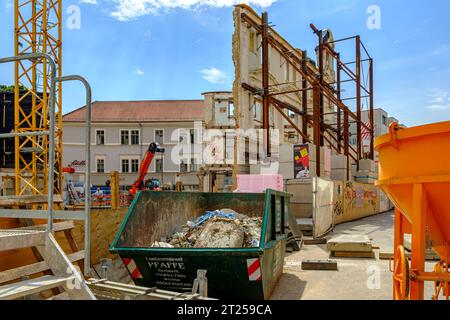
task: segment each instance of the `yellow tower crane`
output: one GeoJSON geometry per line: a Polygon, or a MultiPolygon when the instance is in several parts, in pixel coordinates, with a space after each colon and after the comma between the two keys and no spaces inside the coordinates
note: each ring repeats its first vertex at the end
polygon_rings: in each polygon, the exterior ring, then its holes
{"type": "MultiPolygon", "coordinates": [[[[15,0],[14,12],[15,22],[15,35],[14,39],[15,55],[40,52],[49,54],[55,61],[57,69],[56,77],[62,76],[62,0],[15,0]]],[[[49,131],[48,100],[50,89],[49,65],[45,59],[37,59],[33,61],[24,60],[15,62],[15,132],[49,131]],[[31,110],[26,107],[25,101],[31,101],[31,110]]],[[[48,149],[49,143],[47,136],[29,136],[25,137],[15,137],[15,195],[34,194],[47,194],[48,149]]],[[[56,114],[55,169],[54,180],[55,194],[62,194],[62,89],[60,81],[56,87],[56,114]]]]}

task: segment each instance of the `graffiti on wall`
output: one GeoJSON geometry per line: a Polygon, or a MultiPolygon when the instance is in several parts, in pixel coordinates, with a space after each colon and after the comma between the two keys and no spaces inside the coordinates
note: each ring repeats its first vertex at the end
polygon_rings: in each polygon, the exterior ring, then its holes
{"type": "Polygon", "coordinates": [[[345,186],[344,197],[346,205],[345,209],[350,210],[354,208],[368,208],[376,211],[377,205],[378,194],[374,186],[363,186],[359,184],[355,184],[351,182],[347,182],[345,186]]]}

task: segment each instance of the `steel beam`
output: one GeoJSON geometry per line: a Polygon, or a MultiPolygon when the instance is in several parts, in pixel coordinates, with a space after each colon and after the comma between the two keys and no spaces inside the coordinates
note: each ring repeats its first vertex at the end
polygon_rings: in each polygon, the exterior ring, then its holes
{"type": "MultiPolygon", "coordinates": [[[[356,91],[357,123],[357,156],[358,160],[362,159],[362,139],[361,134],[362,136],[361,123],[361,67],[360,38],[359,36],[356,36],[356,91]]],[[[359,161],[357,165],[359,171],[359,161]]]]}
{"type": "Polygon", "coordinates": [[[369,115],[370,121],[370,125],[371,129],[370,134],[370,157],[373,161],[375,159],[374,146],[374,137],[375,133],[374,120],[374,105],[373,84],[373,78],[374,74],[373,65],[373,61],[374,60],[370,59],[369,71],[370,91],[370,117],[369,115]]]}
{"type": "Polygon", "coordinates": [[[268,21],[268,13],[264,12],[262,15],[262,73],[263,97],[263,121],[264,139],[266,152],[266,156],[269,157],[271,156],[270,143],[269,103],[269,64],[269,37],[268,28],[269,30],[268,21]]]}

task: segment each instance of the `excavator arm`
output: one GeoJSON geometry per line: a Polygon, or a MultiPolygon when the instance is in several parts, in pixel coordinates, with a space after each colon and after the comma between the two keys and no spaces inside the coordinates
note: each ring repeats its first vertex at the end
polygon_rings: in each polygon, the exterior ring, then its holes
{"type": "Polygon", "coordinates": [[[137,193],[138,192],[144,188],[144,180],[149,168],[156,153],[160,152],[164,152],[164,149],[160,148],[157,143],[151,143],[140,166],[137,179],[136,180],[133,184],[129,191],[130,196],[134,197],[137,193]]]}

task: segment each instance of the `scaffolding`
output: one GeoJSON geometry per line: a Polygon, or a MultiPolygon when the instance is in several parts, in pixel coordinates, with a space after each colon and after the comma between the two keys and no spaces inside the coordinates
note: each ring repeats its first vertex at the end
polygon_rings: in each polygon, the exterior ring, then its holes
{"type": "Polygon", "coordinates": [[[261,97],[263,102],[263,128],[265,133],[264,140],[265,152],[269,158],[271,154],[270,146],[271,134],[269,119],[271,106],[278,111],[289,124],[302,138],[303,143],[312,143],[317,146],[316,151],[316,174],[320,177],[320,147],[324,147],[325,143],[338,154],[344,154],[347,159],[347,179],[350,179],[350,163],[351,159],[356,163],[359,170],[359,159],[374,159],[374,139],[373,60],[358,35],[338,40],[329,39],[328,30],[318,30],[313,24],[309,25],[318,38],[318,44],[316,49],[318,58],[317,66],[312,67],[306,51],[298,52],[279,40],[275,37],[276,31],[269,24],[268,13],[264,12],[260,18],[260,24],[246,13],[241,13],[241,19],[246,22],[249,27],[254,29],[261,37],[262,88],[258,88],[242,82],[242,88],[254,95],[261,97]],[[270,84],[270,72],[269,67],[270,49],[274,49],[303,78],[299,81],[286,83],[270,84]],[[354,40],[354,61],[344,63],[341,59],[341,54],[335,50],[335,44],[354,40]],[[336,72],[331,82],[324,75],[324,62],[326,53],[333,61],[336,66],[336,72]],[[293,93],[297,93],[301,108],[292,105],[279,98],[293,93]],[[369,122],[365,124],[361,117],[362,109],[364,99],[369,110],[369,122]],[[353,122],[356,126],[356,148],[350,144],[350,127],[353,122]],[[284,110],[302,117],[302,127],[298,126],[284,110]],[[352,86],[356,96],[344,96],[343,86],[352,86]],[[368,136],[370,143],[370,151],[365,154],[363,146],[363,136],[368,136]],[[331,105],[334,111],[330,113],[324,113],[325,104],[331,105]],[[312,106],[308,105],[308,92],[312,93],[312,106]],[[308,133],[308,126],[313,128],[312,138],[308,133]],[[353,112],[349,105],[349,101],[354,101],[353,112]],[[335,121],[327,120],[324,116],[331,116],[335,121]],[[290,89],[282,89],[286,85],[290,89]],[[366,76],[363,70],[368,70],[366,76]],[[312,114],[307,112],[312,109],[312,114]]]}
{"type": "MultiPolygon", "coordinates": [[[[48,107],[51,84],[49,63],[45,57],[40,57],[30,60],[21,60],[15,61],[15,108],[14,118],[15,134],[23,134],[14,136],[15,152],[15,195],[34,194],[46,194],[49,181],[47,171],[49,167],[48,159],[49,138],[45,135],[34,135],[28,133],[51,130],[48,107]],[[24,102],[26,97],[31,97],[32,103],[31,112],[26,112],[24,102]]],[[[15,0],[14,10],[15,26],[14,48],[16,56],[34,53],[44,53],[54,60],[56,67],[56,77],[60,77],[62,73],[61,64],[62,53],[61,49],[62,41],[62,0],[15,0]]],[[[62,87],[59,81],[55,89],[55,149],[54,178],[53,182],[55,194],[62,195],[62,87]]]]}

